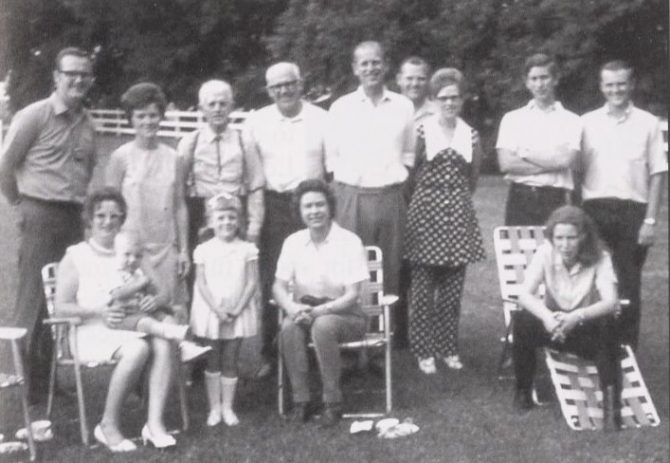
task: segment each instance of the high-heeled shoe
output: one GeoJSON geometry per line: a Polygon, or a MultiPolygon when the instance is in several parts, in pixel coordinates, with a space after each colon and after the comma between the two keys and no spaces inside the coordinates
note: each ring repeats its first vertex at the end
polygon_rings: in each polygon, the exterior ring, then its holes
{"type": "Polygon", "coordinates": [[[157,436],[152,434],[147,424],[145,424],[141,432],[141,437],[144,445],[146,446],[149,441],[155,448],[160,449],[165,449],[176,445],[176,441],[172,435],[166,433],[157,436]]]}
{"type": "Polygon", "coordinates": [[[102,430],[102,429],[99,423],[94,429],[94,436],[97,441],[101,444],[106,447],[112,452],[116,453],[129,452],[137,450],[137,446],[131,441],[127,439],[122,439],[119,443],[112,445],[108,442],[106,437],[102,430]]]}

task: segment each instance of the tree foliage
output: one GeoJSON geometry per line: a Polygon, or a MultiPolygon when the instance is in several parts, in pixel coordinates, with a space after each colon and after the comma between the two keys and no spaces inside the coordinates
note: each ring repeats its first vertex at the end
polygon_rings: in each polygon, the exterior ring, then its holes
{"type": "Polygon", "coordinates": [[[114,106],[123,90],[139,80],[153,80],[164,87],[171,101],[184,108],[195,103],[197,86],[204,79],[215,76],[229,79],[235,86],[241,106],[254,107],[264,102],[263,70],[272,60],[296,60],[304,71],[307,88],[318,94],[330,89],[336,96],[356,86],[351,74],[351,49],[360,40],[374,39],[385,43],[394,76],[398,63],[411,53],[426,57],[436,68],[447,65],[462,68],[468,79],[471,97],[466,109],[470,121],[484,131],[492,131],[502,113],[525,102],[527,97],[520,74],[523,60],[530,54],[541,50],[557,56],[561,69],[560,97],[566,106],[580,113],[598,105],[597,68],[605,59],[622,58],[631,61],[639,72],[637,101],[643,105],[665,104],[668,96],[668,4],[666,0],[419,0],[93,0],[3,0],[9,13],[6,35],[6,53],[13,75],[10,93],[17,107],[49,93],[53,55],[63,46],[76,44],[97,50],[96,66],[97,84],[91,98],[99,106],[114,106]]]}

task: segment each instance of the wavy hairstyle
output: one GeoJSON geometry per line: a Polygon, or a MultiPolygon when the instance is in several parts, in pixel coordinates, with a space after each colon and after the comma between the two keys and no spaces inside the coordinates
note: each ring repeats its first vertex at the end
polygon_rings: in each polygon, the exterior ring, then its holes
{"type": "Polygon", "coordinates": [[[573,225],[583,237],[580,243],[577,257],[577,261],[585,266],[591,266],[597,264],[606,248],[600,237],[595,223],[591,217],[579,207],[569,205],[565,205],[554,210],[546,222],[545,237],[553,243],[553,236],[555,227],[560,224],[566,224],[573,225]]]}

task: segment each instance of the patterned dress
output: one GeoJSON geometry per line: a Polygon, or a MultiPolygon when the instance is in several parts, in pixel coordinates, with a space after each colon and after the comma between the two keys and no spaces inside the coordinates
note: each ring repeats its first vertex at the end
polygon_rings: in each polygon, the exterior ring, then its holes
{"type": "Polygon", "coordinates": [[[481,235],[475,214],[469,185],[473,152],[478,142],[478,133],[459,118],[451,142],[446,141],[437,116],[427,119],[418,130],[417,155],[415,175],[415,188],[409,207],[405,240],[405,256],[411,263],[411,284],[410,343],[413,353],[420,359],[431,357],[457,354],[457,341],[458,323],[466,264],[485,259],[481,235]]]}

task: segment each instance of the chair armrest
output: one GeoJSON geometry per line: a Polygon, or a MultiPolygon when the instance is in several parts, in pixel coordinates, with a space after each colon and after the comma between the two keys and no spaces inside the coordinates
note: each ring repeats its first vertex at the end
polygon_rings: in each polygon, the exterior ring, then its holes
{"type": "Polygon", "coordinates": [[[385,306],[389,306],[389,307],[395,304],[399,299],[400,298],[396,295],[392,294],[386,294],[382,297],[381,304],[381,305],[385,306]]]}
{"type": "Polygon", "coordinates": [[[21,338],[27,334],[27,329],[18,327],[0,327],[0,340],[17,340],[21,338]]]}
{"type": "Polygon", "coordinates": [[[79,325],[83,322],[80,317],[51,317],[44,320],[43,319],[43,323],[49,325],[53,325],[66,324],[70,326],[75,326],[79,325]]]}
{"type": "Polygon", "coordinates": [[[504,297],[502,298],[503,302],[510,303],[519,306],[520,304],[518,300],[519,299],[504,298],[504,297]]]}

